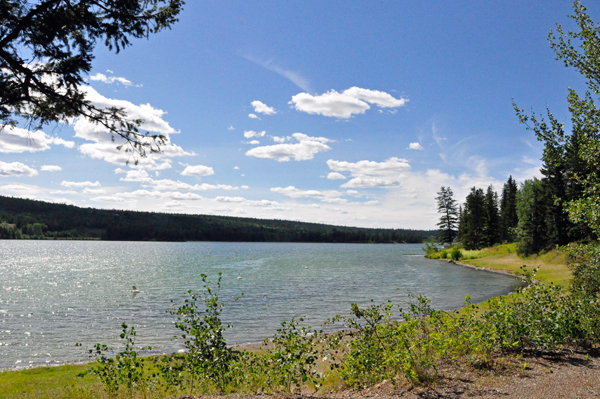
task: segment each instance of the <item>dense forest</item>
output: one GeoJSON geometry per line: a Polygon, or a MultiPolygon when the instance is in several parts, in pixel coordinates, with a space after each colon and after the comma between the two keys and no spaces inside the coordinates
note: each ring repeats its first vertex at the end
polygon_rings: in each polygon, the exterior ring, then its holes
{"type": "Polygon", "coordinates": [[[32,239],[72,238],[81,239],[92,238],[106,240],[141,241],[221,241],[254,242],[318,242],[341,243],[418,243],[435,234],[434,230],[376,229],[336,226],[312,223],[217,216],[157,213],[83,208],[70,205],[49,203],[40,201],[0,196],[0,239],[32,239]]]}
{"type": "MultiPolygon", "coordinates": [[[[596,240],[597,236],[586,223],[569,218],[567,204],[583,196],[582,190],[571,176],[582,172],[568,167],[560,168],[560,172],[555,169],[559,161],[554,158],[552,170],[544,166],[542,170],[543,177],[526,180],[519,186],[511,176],[504,185],[500,196],[491,185],[485,189],[472,187],[463,205],[458,206],[452,197],[452,189],[443,186],[437,197],[439,210],[442,215],[437,236],[439,242],[449,244],[458,242],[468,249],[479,249],[501,243],[519,241],[519,252],[524,255],[536,253],[574,242],[596,240]]],[[[571,154],[566,149],[563,154],[571,154]]]]}

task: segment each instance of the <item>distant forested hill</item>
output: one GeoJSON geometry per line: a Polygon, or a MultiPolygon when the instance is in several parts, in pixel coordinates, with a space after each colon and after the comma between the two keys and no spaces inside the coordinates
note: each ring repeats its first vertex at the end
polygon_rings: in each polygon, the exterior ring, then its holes
{"type": "Polygon", "coordinates": [[[51,203],[33,200],[0,196],[0,238],[7,239],[36,238],[75,238],[79,239],[94,238],[105,240],[144,241],[150,240],[165,241],[217,241],[274,242],[380,243],[400,242],[419,243],[436,233],[432,230],[376,229],[334,226],[330,225],[289,221],[201,215],[175,214],[82,208],[70,205],[51,203]]]}

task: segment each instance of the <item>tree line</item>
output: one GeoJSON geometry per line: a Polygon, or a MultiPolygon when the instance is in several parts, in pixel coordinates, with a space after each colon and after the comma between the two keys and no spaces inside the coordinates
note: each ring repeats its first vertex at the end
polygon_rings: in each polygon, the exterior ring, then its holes
{"type": "Polygon", "coordinates": [[[582,171],[566,167],[561,169],[561,175],[557,175],[556,170],[548,168],[545,159],[541,179],[535,178],[526,180],[519,186],[511,175],[499,195],[490,184],[486,189],[472,187],[463,204],[458,206],[450,187],[442,187],[438,193],[438,210],[441,215],[437,237],[438,241],[445,244],[459,242],[467,249],[479,249],[501,243],[519,242],[519,254],[528,255],[583,240],[594,240],[598,238],[587,224],[581,221],[574,221],[569,218],[566,204],[581,197],[583,191],[575,189],[570,177],[582,171]]]}
{"type": "Polygon", "coordinates": [[[172,214],[164,213],[93,209],[33,200],[0,196],[0,239],[94,239],[128,241],[226,241],[249,242],[304,242],[353,243],[419,243],[436,233],[432,230],[382,229],[360,228],[288,221],[203,215],[172,214]]]}

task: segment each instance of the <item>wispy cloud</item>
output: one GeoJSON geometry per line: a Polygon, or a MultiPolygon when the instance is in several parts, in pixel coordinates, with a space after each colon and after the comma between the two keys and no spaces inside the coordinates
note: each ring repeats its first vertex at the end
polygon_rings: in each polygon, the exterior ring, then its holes
{"type": "Polygon", "coordinates": [[[305,78],[298,73],[290,70],[285,69],[277,64],[272,60],[262,60],[257,58],[250,55],[242,54],[241,56],[246,59],[266,69],[276,73],[285,78],[289,80],[301,89],[307,92],[311,92],[310,82],[305,78]]]}

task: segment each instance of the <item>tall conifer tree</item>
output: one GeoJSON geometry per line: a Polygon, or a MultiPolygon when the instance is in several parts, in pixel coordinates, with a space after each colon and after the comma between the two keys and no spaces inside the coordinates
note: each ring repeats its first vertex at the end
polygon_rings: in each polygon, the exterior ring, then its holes
{"type": "Polygon", "coordinates": [[[484,235],[483,242],[485,246],[492,246],[499,242],[500,242],[500,222],[498,206],[498,198],[497,193],[493,190],[493,186],[491,184],[487,189],[485,197],[485,212],[484,235]]]}
{"type": "Polygon", "coordinates": [[[517,239],[513,232],[512,234],[513,229],[517,227],[518,221],[516,206],[516,202],[518,187],[511,175],[508,180],[504,185],[501,197],[500,214],[500,237],[503,242],[511,242],[517,239]]]}
{"type": "Polygon", "coordinates": [[[439,228],[438,235],[438,240],[442,243],[452,243],[455,239],[458,233],[458,214],[456,202],[453,197],[453,193],[450,187],[441,187],[436,198],[438,205],[438,213],[441,213],[440,222],[436,224],[439,228]]]}
{"type": "Polygon", "coordinates": [[[483,190],[479,188],[473,187],[467,196],[463,211],[461,227],[461,241],[466,249],[479,249],[485,247],[487,242],[484,229],[486,219],[485,200],[485,195],[483,190]]]}

